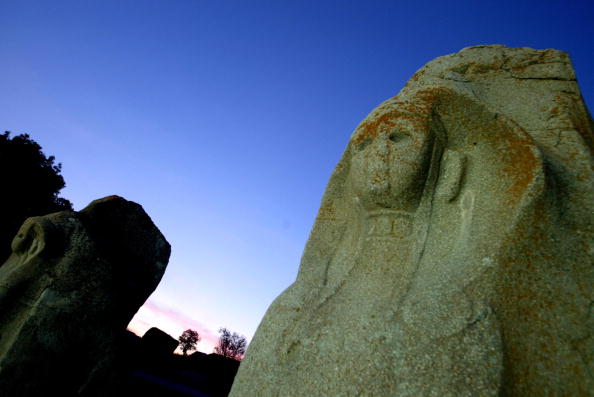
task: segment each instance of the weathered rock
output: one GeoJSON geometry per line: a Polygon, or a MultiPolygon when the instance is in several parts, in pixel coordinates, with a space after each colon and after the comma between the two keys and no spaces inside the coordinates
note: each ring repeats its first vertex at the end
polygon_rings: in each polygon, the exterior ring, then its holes
{"type": "Polygon", "coordinates": [[[95,201],[78,213],[68,211],[27,219],[12,242],[13,255],[0,267],[0,392],[7,396],[73,395],[104,387],[109,379],[116,339],[125,329],[134,314],[157,286],[165,270],[171,247],[139,204],[113,196],[95,201]]]}
{"type": "Polygon", "coordinates": [[[156,356],[161,357],[173,354],[180,342],[165,332],[155,327],[153,327],[146,331],[142,338],[142,345],[144,350],[156,356]]]}
{"type": "Polygon", "coordinates": [[[358,126],[330,180],[304,253],[297,280],[273,302],[259,327],[238,373],[230,396],[483,396],[594,395],[594,125],[583,103],[568,55],[561,51],[479,45],[434,60],[418,71],[398,95],[381,104],[358,126]]]}

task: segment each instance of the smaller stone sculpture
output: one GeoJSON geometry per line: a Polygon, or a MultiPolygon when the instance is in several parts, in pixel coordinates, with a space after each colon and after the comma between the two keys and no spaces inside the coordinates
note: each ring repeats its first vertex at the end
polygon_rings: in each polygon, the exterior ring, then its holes
{"type": "Polygon", "coordinates": [[[27,219],[12,242],[13,253],[0,268],[0,391],[3,396],[21,396],[99,394],[98,389],[105,389],[110,380],[116,340],[136,312],[160,282],[166,268],[171,247],[140,205],[116,196],[110,196],[93,202],[80,212],[67,211],[27,219]]]}

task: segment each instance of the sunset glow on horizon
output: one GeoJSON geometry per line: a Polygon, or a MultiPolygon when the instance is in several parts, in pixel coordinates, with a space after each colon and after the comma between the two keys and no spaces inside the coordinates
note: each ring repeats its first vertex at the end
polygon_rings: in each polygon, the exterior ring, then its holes
{"type": "Polygon", "coordinates": [[[197,331],[201,338],[197,346],[197,350],[206,353],[211,353],[216,345],[218,340],[218,335],[214,333],[203,324],[195,320],[189,318],[173,309],[161,306],[153,302],[149,299],[138,311],[128,326],[128,329],[137,335],[142,337],[146,331],[153,327],[156,327],[165,332],[176,339],[187,329],[191,329],[197,331]]]}

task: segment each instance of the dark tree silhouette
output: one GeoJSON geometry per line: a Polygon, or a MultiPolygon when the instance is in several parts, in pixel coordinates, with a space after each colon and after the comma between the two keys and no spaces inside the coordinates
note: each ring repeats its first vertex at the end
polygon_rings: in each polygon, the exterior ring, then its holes
{"type": "Polygon", "coordinates": [[[214,350],[217,354],[230,358],[237,360],[241,360],[246,350],[247,345],[247,341],[245,337],[234,332],[233,333],[224,327],[219,329],[220,337],[219,335],[219,340],[214,350]]]}
{"type": "Polygon", "coordinates": [[[66,210],[72,210],[72,204],[67,200],[58,196],[59,192],[65,185],[64,178],[60,175],[61,169],[61,164],[54,165],[54,156],[45,157],[40,145],[30,138],[28,134],[23,134],[10,138],[10,131],[0,135],[0,185],[2,189],[0,196],[0,265],[2,265],[11,252],[10,246],[13,238],[26,218],[66,210]]]}
{"type": "Polygon", "coordinates": [[[178,339],[180,345],[184,356],[186,356],[188,351],[196,350],[196,345],[201,339],[197,331],[190,329],[186,329],[178,339]]]}

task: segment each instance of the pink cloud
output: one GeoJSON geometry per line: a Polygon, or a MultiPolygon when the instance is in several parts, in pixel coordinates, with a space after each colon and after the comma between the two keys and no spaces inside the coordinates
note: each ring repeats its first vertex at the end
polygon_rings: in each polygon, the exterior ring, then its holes
{"type": "Polygon", "coordinates": [[[141,337],[143,336],[146,331],[152,327],[152,325],[146,321],[141,319],[137,317],[134,317],[129,324],[127,328],[128,330],[133,332],[137,335],[141,337]]]}
{"type": "Polygon", "coordinates": [[[192,329],[197,331],[202,338],[198,346],[200,350],[205,350],[203,345],[206,345],[212,350],[218,341],[218,336],[205,325],[173,309],[149,299],[145,303],[139,310],[128,326],[131,331],[141,335],[153,326],[161,329],[176,338],[186,329],[192,329]]]}

